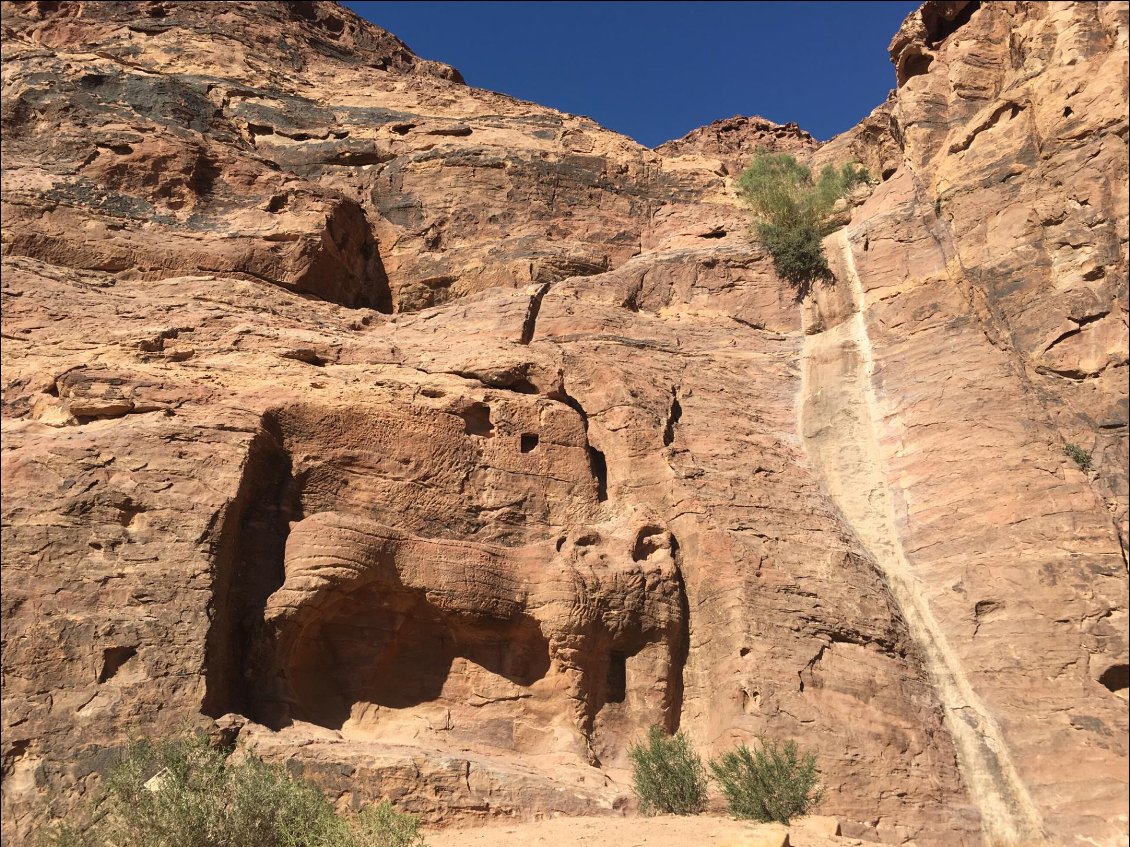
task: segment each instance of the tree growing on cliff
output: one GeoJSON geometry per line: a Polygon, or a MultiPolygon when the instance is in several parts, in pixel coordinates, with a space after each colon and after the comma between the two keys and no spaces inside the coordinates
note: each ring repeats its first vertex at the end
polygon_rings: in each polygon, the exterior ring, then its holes
{"type": "Polygon", "coordinates": [[[857,185],[871,182],[867,171],[860,166],[848,163],[839,168],[829,165],[822,170],[818,179],[814,180],[810,169],[800,164],[789,154],[760,152],[739,178],[739,193],[750,207],[755,219],[755,232],[771,254],[778,274],[796,287],[798,299],[807,293],[813,281],[828,277],[830,273],[821,240],[835,228],[834,203],[857,185]]]}

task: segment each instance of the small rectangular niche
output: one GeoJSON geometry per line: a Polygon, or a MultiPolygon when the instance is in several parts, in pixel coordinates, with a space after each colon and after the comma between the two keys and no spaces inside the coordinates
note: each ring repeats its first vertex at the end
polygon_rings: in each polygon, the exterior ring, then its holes
{"type": "Polygon", "coordinates": [[[614,652],[609,657],[607,677],[607,686],[606,703],[623,703],[626,697],[627,682],[626,655],[614,652]]]}

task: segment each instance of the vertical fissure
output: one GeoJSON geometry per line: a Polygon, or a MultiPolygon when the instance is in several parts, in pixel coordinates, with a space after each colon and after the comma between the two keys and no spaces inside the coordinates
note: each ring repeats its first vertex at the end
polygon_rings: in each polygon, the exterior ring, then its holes
{"type": "Polygon", "coordinates": [[[297,515],[287,499],[291,482],[291,463],[271,414],[265,415],[262,428],[251,442],[237,495],[225,512],[214,561],[211,620],[206,642],[205,693],[201,712],[214,718],[233,711],[263,722],[261,705],[271,671],[263,655],[263,610],[268,596],[282,584],[284,553],[289,524],[297,515]],[[249,670],[254,672],[254,680],[245,676],[249,670]]]}
{"type": "Polygon", "coordinates": [[[676,428],[682,417],[682,408],[679,401],[678,392],[677,388],[672,387],[672,399],[670,408],[664,431],[663,440],[664,446],[669,446],[673,443],[676,432],[676,428]]]}
{"type": "Polygon", "coordinates": [[[680,729],[681,715],[685,693],[685,679],[686,667],[689,656],[691,625],[690,609],[686,586],[682,571],[682,558],[677,538],[670,534],[671,554],[675,564],[674,575],[678,590],[678,599],[680,610],[680,625],[675,642],[672,646],[672,652],[668,690],[667,717],[667,731],[672,735],[680,729]]]}
{"type": "Polygon", "coordinates": [[[532,295],[523,322],[520,338],[520,343],[527,346],[532,342],[536,329],[537,320],[543,299],[551,287],[551,283],[545,283],[532,295]]]}

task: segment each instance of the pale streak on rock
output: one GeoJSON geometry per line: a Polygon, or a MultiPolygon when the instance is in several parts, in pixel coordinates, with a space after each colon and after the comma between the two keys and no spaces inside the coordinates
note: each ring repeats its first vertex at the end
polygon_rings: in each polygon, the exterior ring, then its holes
{"type": "Polygon", "coordinates": [[[837,252],[842,276],[835,282],[848,312],[834,327],[805,332],[799,425],[806,451],[831,497],[875,560],[921,654],[946,714],[946,724],[954,738],[962,773],[979,808],[986,837],[993,845],[1046,845],[1040,814],[1011,761],[1011,753],[994,718],[967,681],[959,656],[954,653],[907,558],[898,534],[880,451],[879,413],[873,387],[875,365],[867,324],[867,304],[845,229],[825,240],[827,250],[837,252]]]}

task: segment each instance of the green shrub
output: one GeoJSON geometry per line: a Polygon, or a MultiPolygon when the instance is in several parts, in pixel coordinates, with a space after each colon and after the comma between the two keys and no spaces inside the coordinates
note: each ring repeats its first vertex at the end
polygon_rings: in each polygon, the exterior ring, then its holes
{"type": "Polygon", "coordinates": [[[1066,443],[1064,450],[1065,454],[1073,460],[1084,473],[1089,472],[1093,467],[1093,460],[1091,454],[1075,443],[1066,443]]]}
{"type": "Polygon", "coordinates": [[[633,745],[629,753],[632,764],[634,790],[640,800],[641,811],[646,815],[661,812],[683,815],[696,813],[704,808],[706,797],[706,773],[701,760],[681,731],[668,737],[659,726],[651,726],[646,743],[633,745]]]}
{"type": "Polygon", "coordinates": [[[816,184],[820,207],[829,213],[837,200],[843,198],[857,186],[863,184],[870,185],[872,181],[870,176],[866,169],[859,165],[850,162],[844,164],[838,169],[831,164],[827,165],[822,169],[816,184]]]}
{"type": "Polygon", "coordinates": [[[783,746],[759,736],[759,747],[755,752],[743,745],[710,762],[710,769],[721,786],[733,817],[767,822],[772,821],[788,824],[792,818],[806,814],[818,801],[820,796],[814,755],[810,752],[801,756],[794,741],[787,741],[783,746]]]}
{"type": "Polygon", "coordinates": [[[773,257],[777,273],[795,286],[799,297],[806,294],[812,282],[831,275],[820,241],[835,228],[833,209],[836,202],[858,184],[871,182],[866,169],[849,163],[839,168],[829,165],[822,170],[818,179],[814,181],[810,170],[796,161],[790,154],[758,153],[739,179],[739,192],[749,205],[755,217],[755,231],[773,257]]]}
{"type": "Polygon", "coordinates": [[[823,250],[822,237],[816,229],[811,227],[791,227],[762,222],[757,228],[760,239],[773,256],[775,268],[780,277],[794,284],[801,295],[806,292],[812,281],[828,276],[830,272],[823,250]]]}
{"type": "Polygon", "coordinates": [[[121,762],[107,773],[99,802],[81,816],[96,821],[82,828],[63,821],[45,832],[41,841],[51,847],[248,847],[423,847],[416,818],[399,813],[387,802],[366,809],[351,819],[340,818],[319,788],[306,781],[292,778],[284,769],[251,756],[233,757],[230,750],[214,748],[203,733],[188,733],[178,738],[156,742],[140,741],[130,744],[121,762]]]}
{"type": "Polygon", "coordinates": [[[757,217],[782,226],[815,223],[818,215],[810,170],[796,161],[791,155],[759,152],[739,178],[739,190],[757,217]]]}
{"type": "Polygon", "coordinates": [[[40,835],[36,842],[47,847],[90,847],[94,844],[88,830],[68,822],[58,821],[48,826],[40,835]]]}
{"type": "Polygon", "coordinates": [[[254,844],[270,847],[352,847],[348,823],[336,815],[333,808],[318,787],[306,781],[292,778],[283,768],[250,757],[229,765],[225,785],[228,800],[217,805],[226,812],[228,826],[223,831],[225,845],[254,844]]]}
{"type": "Polygon", "coordinates": [[[424,839],[419,830],[419,821],[417,817],[399,811],[388,801],[384,801],[379,804],[365,808],[358,816],[355,823],[358,847],[422,847],[424,839]]]}

